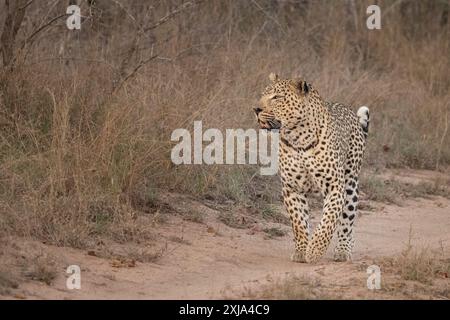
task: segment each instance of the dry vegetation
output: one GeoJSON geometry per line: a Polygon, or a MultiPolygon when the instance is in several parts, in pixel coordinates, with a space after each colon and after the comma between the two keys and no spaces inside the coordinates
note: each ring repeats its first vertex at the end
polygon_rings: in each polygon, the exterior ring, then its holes
{"type": "Polygon", "coordinates": [[[245,289],[242,295],[248,299],[261,299],[265,300],[269,299],[292,300],[331,300],[342,299],[342,297],[335,293],[327,292],[330,291],[322,287],[320,280],[306,277],[300,277],[293,275],[289,275],[282,279],[268,279],[270,282],[257,289],[249,288],[245,289]]]}
{"type": "Polygon", "coordinates": [[[367,279],[366,272],[368,266],[364,263],[354,263],[348,266],[348,273],[346,277],[342,278],[327,274],[332,280],[323,281],[316,275],[309,275],[299,276],[292,274],[276,279],[269,278],[262,284],[258,286],[247,286],[238,296],[249,299],[276,299],[297,300],[362,299],[450,299],[450,287],[448,283],[448,277],[450,270],[450,261],[441,257],[439,253],[425,248],[419,249],[409,245],[403,252],[392,257],[381,259],[375,262],[381,267],[381,289],[372,291],[365,288],[367,279]]]}
{"type": "Polygon", "coordinates": [[[439,250],[435,250],[425,247],[416,247],[412,245],[412,231],[410,229],[409,240],[405,248],[399,253],[389,257],[379,258],[370,263],[364,262],[356,262],[346,266],[348,273],[344,278],[331,274],[332,286],[329,279],[322,281],[316,274],[320,274],[324,279],[328,276],[316,270],[315,274],[299,276],[294,274],[289,274],[284,277],[274,279],[269,277],[260,286],[246,286],[240,294],[243,298],[254,299],[318,300],[340,299],[450,299],[450,286],[448,280],[450,272],[450,261],[443,247],[439,250]],[[381,274],[381,286],[379,290],[370,291],[365,289],[367,277],[366,272],[368,266],[374,264],[380,266],[381,274]]]}
{"type": "Polygon", "coordinates": [[[361,188],[364,193],[362,197],[363,200],[369,200],[391,204],[401,205],[403,198],[426,198],[432,196],[439,196],[447,198],[450,198],[450,190],[448,181],[438,178],[433,181],[420,181],[415,183],[402,181],[399,179],[387,179],[372,173],[363,173],[361,176],[361,188]]]}
{"type": "Polygon", "coordinates": [[[408,280],[417,281],[426,284],[432,284],[434,279],[439,278],[448,279],[450,272],[450,259],[446,258],[446,254],[443,248],[438,251],[429,249],[425,247],[421,248],[416,248],[411,245],[412,230],[410,230],[410,235],[408,243],[405,249],[398,255],[394,257],[390,257],[378,262],[383,269],[400,275],[403,280],[408,280]]]}
{"type": "MultiPolygon", "coordinates": [[[[257,206],[265,215],[274,216],[270,206],[279,196],[276,178],[256,177],[256,166],[174,166],[170,160],[170,134],[174,128],[191,128],[194,120],[203,120],[204,127],[231,128],[256,128],[251,109],[270,72],[275,70],[286,77],[301,76],[313,83],[325,98],[358,106],[365,105],[371,107],[372,121],[366,165],[381,168],[387,166],[439,169],[450,164],[450,135],[447,130],[450,114],[450,24],[448,20],[449,3],[445,1],[378,1],[382,9],[382,31],[369,31],[365,26],[367,6],[373,1],[339,1],[332,4],[324,0],[281,1],[271,0],[245,1],[111,1],[103,0],[79,1],[84,18],[81,31],[71,31],[66,28],[64,14],[68,4],[76,1],[18,1],[0,1],[1,62],[0,67],[0,232],[40,239],[52,244],[86,247],[101,237],[110,237],[118,242],[132,241],[150,236],[151,228],[140,220],[144,214],[160,212],[159,194],[168,189],[220,202],[257,206]]],[[[194,214],[186,219],[202,222],[201,215],[194,214]]]]}
{"type": "Polygon", "coordinates": [[[10,294],[12,289],[17,289],[24,279],[34,280],[48,285],[52,284],[58,273],[58,259],[54,256],[46,251],[43,246],[38,246],[33,243],[27,243],[23,246],[19,246],[13,241],[8,241],[11,239],[2,238],[0,241],[0,261],[2,262],[0,265],[0,295],[10,294]]]}

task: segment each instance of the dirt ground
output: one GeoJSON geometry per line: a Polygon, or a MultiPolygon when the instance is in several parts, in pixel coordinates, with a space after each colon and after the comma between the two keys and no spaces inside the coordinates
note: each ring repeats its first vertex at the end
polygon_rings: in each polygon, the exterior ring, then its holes
{"type": "MultiPolygon", "coordinates": [[[[327,255],[316,264],[302,264],[291,262],[289,258],[293,248],[292,234],[288,225],[257,220],[245,228],[231,228],[218,219],[219,211],[193,199],[179,195],[168,195],[166,200],[183,207],[202,212],[204,218],[201,223],[183,220],[181,216],[173,215],[158,226],[155,240],[148,248],[160,253],[154,261],[140,262],[129,258],[125,259],[110,257],[105,258],[93,251],[51,246],[38,242],[14,238],[8,239],[9,246],[16,251],[44,251],[56,259],[56,276],[50,285],[34,280],[21,281],[17,287],[0,296],[4,299],[186,299],[295,298],[384,299],[450,299],[449,274],[440,274],[427,283],[403,279],[383,262],[393,257],[398,257],[407,246],[439,252],[439,256],[448,264],[450,260],[450,200],[440,197],[405,199],[400,206],[371,203],[371,210],[361,210],[356,223],[355,233],[356,243],[352,262],[338,263],[332,260],[333,244],[329,249],[327,255]],[[81,269],[81,289],[70,290],[66,288],[66,268],[70,265],[78,265],[81,269]],[[381,290],[371,290],[367,288],[367,267],[374,264],[381,265],[381,290]],[[303,287],[300,296],[285,291],[292,291],[288,281],[294,281],[296,288],[303,287]],[[273,236],[266,230],[271,227],[286,232],[273,236]]],[[[407,179],[423,179],[420,173],[409,174],[402,172],[407,179]]],[[[20,265],[13,259],[20,259],[20,255],[10,255],[10,265],[20,265]]],[[[319,212],[313,212],[313,224],[320,218],[319,212]]]]}

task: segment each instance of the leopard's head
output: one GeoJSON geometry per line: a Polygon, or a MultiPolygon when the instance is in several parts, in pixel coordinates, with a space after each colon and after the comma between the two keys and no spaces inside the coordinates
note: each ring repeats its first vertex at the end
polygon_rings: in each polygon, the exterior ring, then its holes
{"type": "Polygon", "coordinates": [[[308,102],[308,96],[313,89],[310,84],[300,78],[280,80],[277,74],[271,73],[269,77],[271,82],[262,92],[258,107],[254,108],[255,113],[259,124],[261,128],[270,130],[274,129],[278,129],[292,122],[297,122],[304,119],[306,111],[304,107],[308,102]]]}

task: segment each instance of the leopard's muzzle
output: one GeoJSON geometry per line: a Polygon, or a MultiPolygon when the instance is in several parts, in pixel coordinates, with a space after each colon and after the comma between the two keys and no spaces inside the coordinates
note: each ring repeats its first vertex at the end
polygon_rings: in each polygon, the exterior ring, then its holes
{"type": "Polygon", "coordinates": [[[257,118],[257,120],[259,124],[262,129],[271,130],[280,129],[281,125],[281,122],[277,120],[273,114],[268,112],[263,111],[261,108],[257,107],[253,109],[257,118]]]}

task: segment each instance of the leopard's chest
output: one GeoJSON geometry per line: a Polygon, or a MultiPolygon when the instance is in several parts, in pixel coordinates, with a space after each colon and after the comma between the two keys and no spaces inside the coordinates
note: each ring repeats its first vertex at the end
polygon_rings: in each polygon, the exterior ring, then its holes
{"type": "Polygon", "coordinates": [[[298,152],[284,145],[280,145],[279,160],[279,173],[283,184],[291,188],[296,189],[299,191],[306,191],[311,189],[315,189],[315,185],[311,169],[312,161],[312,152],[304,152],[302,151],[298,152]]]}

